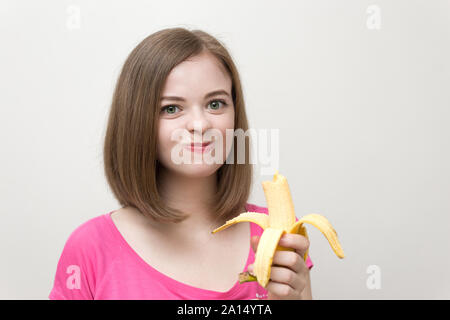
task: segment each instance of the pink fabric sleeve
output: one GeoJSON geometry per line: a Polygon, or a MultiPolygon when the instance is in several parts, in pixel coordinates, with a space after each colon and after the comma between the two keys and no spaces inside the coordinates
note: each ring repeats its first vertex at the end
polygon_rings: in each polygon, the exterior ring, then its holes
{"type": "Polygon", "coordinates": [[[86,229],[87,224],[83,224],[74,231],[72,233],[66,242],[59,260],[54,281],[53,287],[49,295],[49,300],[82,300],[93,299],[92,288],[95,281],[92,277],[94,273],[93,266],[91,262],[92,254],[91,246],[89,244],[89,230],[86,229]]]}
{"type": "Polygon", "coordinates": [[[310,258],[309,253],[307,256],[306,263],[306,265],[310,270],[314,265],[311,259],[310,258]]]}

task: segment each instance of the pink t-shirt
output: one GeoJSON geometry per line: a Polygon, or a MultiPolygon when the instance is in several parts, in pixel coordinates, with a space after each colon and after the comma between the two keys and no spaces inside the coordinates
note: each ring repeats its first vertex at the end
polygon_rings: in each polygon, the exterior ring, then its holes
{"type": "MultiPolygon", "coordinates": [[[[76,228],[68,238],[58,263],[53,288],[49,295],[49,299],[76,299],[125,300],[129,299],[144,300],[176,300],[180,299],[189,300],[223,300],[232,299],[236,300],[267,299],[267,291],[256,282],[248,282],[241,284],[237,281],[228,291],[222,292],[198,288],[178,281],[169,277],[155,269],[141,258],[130,246],[122,236],[111,217],[113,211],[91,219],[76,228]]],[[[246,210],[253,212],[268,213],[267,208],[247,203],[246,210]]],[[[251,247],[243,271],[247,270],[248,265],[254,263],[255,256],[251,247]]],[[[262,234],[262,228],[250,222],[251,236],[262,234]]],[[[306,263],[310,270],[313,264],[308,255],[306,263]]]]}

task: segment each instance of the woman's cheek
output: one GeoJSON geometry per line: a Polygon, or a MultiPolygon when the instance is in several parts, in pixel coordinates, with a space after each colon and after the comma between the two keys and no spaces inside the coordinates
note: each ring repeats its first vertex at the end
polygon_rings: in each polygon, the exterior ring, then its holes
{"type": "Polygon", "coordinates": [[[233,147],[234,135],[234,118],[227,123],[227,124],[221,131],[223,143],[223,163],[226,163],[226,159],[227,159],[233,147]],[[226,131],[228,130],[229,132],[226,131]]]}
{"type": "Polygon", "coordinates": [[[168,127],[167,129],[163,124],[160,124],[160,129],[158,135],[157,144],[157,148],[158,158],[160,162],[166,163],[170,160],[172,144],[175,145],[176,142],[172,142],[171,139],[171,133],[168,127]]]}

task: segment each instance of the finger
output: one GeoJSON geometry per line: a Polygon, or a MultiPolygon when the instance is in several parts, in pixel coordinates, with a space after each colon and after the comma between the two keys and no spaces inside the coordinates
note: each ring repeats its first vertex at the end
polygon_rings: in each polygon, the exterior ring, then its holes
{"type": "Polygon", "coordinates": [[[274,255],[272,264],[276,266],[281,266],[289,269],[296,273],[306,271],[307,267],[305,262],[303,259],[303,257],[296,252],[290,251],[276,251],[274,255]]]}
{"type": "Polygon", "coordinates": [[[271,296],[271,298],[280,299],[288,299],[297,295],[295,289],[288,285],[283,283],[279,283],[271,280],[266,287],[266,289],[269,293],[269,296],[271,296]]]}
{"type": "Polygon", "coordinates": [[[309,248],[310,243],[308,239],[302,235],[298,234],[292,234],[286,233],[280,238],[279,245],[281,246],[290,248],[295,249],[295,251],[303,257],[306,252],[309,248]]]}
{"type": "Polygon", "coordinates": [[[251,246],[254,252],[255,254],[259,243],[260,237],[261,236],[255,236],[251,237],[251,246]]]}
{"type": "Polygon", "coordinates": [[[272,267],[271,270],[270,280],[275,282],[284,284],[288,285],[299,292],[303,290],[304,283],[303,285],[302,279],[298,274],[291,270],[287,268],[283,267],[272,267]]]}

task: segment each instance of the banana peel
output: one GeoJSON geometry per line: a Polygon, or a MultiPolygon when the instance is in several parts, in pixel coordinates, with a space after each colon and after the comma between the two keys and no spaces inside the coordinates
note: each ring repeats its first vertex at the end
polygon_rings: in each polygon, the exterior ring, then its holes
{"type": "MultiPolygon", "coordinates": [[[[327,239],[334,253],[341,259],[345,257],[342,247],[337,237],[337,233],[327,219],[323,216],[319,214],[309,214],[304,216],[296,222],[296,217],[292,198],[286,178],[276,171],[272,181],[264,181],[262,184],[268,207],[268,215],[256,212],[245,212],[234,218],[212,231],[213,234],[223,230],[237,223],[244,222],[251,222],[257,224],[264,230],[258,245],[254,265],[254,276],[248,272],[239,274],[239,282],[257,281],[262,287],[266,287],[270,279],[271,268],[274,255],[277,250],[284,250],[295,251],[291,248],[286,248],[278,245],[279,240],[285,233],[300,234],[309,239],[304,224],[310,224],[319,229],[327,239]]],[[[303,259],[306,261],[309,249],[304,254],[303,259]]]]}

